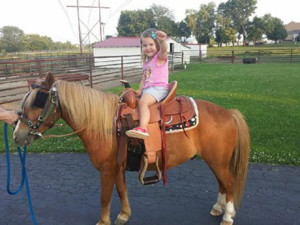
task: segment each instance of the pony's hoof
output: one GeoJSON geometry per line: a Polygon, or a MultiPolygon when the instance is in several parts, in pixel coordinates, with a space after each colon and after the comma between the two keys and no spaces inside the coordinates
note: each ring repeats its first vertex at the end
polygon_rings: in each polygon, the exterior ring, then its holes
{"type": "Polygon", "coordinates": [[[225,220],[223,220],[220,225],[232,225],[233,223],[234,222],[223,221],[225,220]]]}
{"type": "Polygon", "coordinates": [[[213,208],[210,213],[212,216],[220,216],[222,214],[222,210],[220,211],[216,210],[213,208]]]}
{"type": "Polygon", "coordinates": [[[125,225],[129,219],[129,216],[125,214],[119,214],[117,217],[116,221],[115,219],[115,225],[125,225]]]}

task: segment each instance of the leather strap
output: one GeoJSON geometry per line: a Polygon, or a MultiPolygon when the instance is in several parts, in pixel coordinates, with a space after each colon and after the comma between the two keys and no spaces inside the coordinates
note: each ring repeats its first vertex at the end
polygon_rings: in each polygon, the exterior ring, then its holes
{"type": "Polygon", "coordinates": [[[166,143],[165,125],[164,114],[164,105],[161,105],[160,109],[161,115],[161,131],[162,139],[162,158],[163,180],[163,184],[166,185],[167,181],[167,165],[166,143]]]}

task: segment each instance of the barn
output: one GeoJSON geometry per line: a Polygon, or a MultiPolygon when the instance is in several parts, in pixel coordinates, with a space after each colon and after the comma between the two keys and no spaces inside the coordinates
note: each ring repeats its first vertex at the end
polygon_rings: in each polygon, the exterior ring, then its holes
{"type": "MultiPolygon", "coordinates": [[[[132,56],[129,58],[137,57],[140,61],[141,51],[141,45],[139,37],[111,37],[93,45],[93,52],[95,59],[95,63],[96,65],[103,61],[102,57],[126,56],[132,56]]],[[[184,51],[184,61],[189,64],[190,60],[189,53],[187,50],[190,50],[190,48],[181,44],[175,40],[171,37],[167,37],[168,50],[170,57],[173,53],[180,54],[180,58],[183,51],[184,51]]]]}

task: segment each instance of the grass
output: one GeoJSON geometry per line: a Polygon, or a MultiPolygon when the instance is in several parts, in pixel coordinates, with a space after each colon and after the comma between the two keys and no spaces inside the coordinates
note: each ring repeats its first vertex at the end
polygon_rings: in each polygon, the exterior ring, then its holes
{"type": "MultiPolygon", "coordinates": [[[[299,65],[295,64],[257,64],[253,65],[233,64],[199,64],[197,65],[188,65],[187,69],[170,74],[170,80],[177,80],[179,84],[178,91],[178,95],[186,95],[194,97],[196,99],[202,99],[210,101],[227,108],[235,108],[241,111],[244,115],[250,128],[251,140],[251,150],[250,161],[255,162],[275,164],[300,165],[300,86],[299,65]]],[[[53,138],[45,140],[39,140],[29,147],[29,151],[36,152],[84,152],[84,147],[80,140],[75,136],[64,138],[53,138]]],[[[67,125],[59,128],[54,128],[47,133],[65,134],[72,131],[67,125]]],[[[108,90],[112,92],[119,92],[120,88],[108,90]]],[[[1,152],[4,149],[2,141],[0,142],[1,152]]],[[[137,83],[132,87],[137,88],[137,83]]],[[[0,130],[0,136],[2,136],[2,130],[0,130]]]]}
{"type": "Polygon", "coordinates": [[[218,65],[203,64],[201,65],[190,65],[187,70],[173,75],[170,77],[179,81],[179,89],[178,94],[192,96],[197,99],[204,99],[215,103],[227,108],[237,108],[243,113],[247,120],[250,129],[251,137],[251,154],[250,161],[255,162],[296,165],[300,165],[300,102],[300,88],[299,65],[295,64],[266,64],[246,65],[240,64],[234,65],[230,64],[218,65]]]}
{"type": "Polygon", "coordinates": [[[285,43],[275,44],[267,44],[259,46],[232,46],[214,47],[210,47],[206,50],[208,50],[208,55],[209,57],[222,55],[232,55],[232,51],[234,51],[234,55],[245,56],[261,54],[266,55],[290,55],[292,50],[292,54],[296,55],[300,55],[300,42],[297,42],[296,44],[288,42],[289,43],[283,42],[285,43]]]}

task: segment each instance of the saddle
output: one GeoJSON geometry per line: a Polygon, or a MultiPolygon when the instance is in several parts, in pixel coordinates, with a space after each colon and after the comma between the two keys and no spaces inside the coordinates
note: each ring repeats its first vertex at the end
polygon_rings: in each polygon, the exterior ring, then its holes
{"type": "Polygon", "coordinates": [[[127,137],[125,133],[126,131],[139,125],[139,119],[138,98],[137,98],[134,90],[127,86],[120,98],[116,119],[116,127],[119,146],[118,157],[118,164],[123,165],[128,170],[139,170],[139,179],[142,184],[152,184],[160,181],[161,175],[157,154],[161,150],[162,157],[163,179],[166,184],[166,170],[167,166],[166,155],[166,133],[179,132],[183,132],[191,126],[191,121],[195,116],[195,109],[192,100],[188,97],[176,97],[177,85],[177,81],[172,81],[169,86],[170,91],[168,95],[164,100],[149,107],[150,113],[150,120],[147,128],[149,135],[149,137],[143,140],[127,137]],[[144,178],[146,172],[149,164],[155,164],[156,172],[155,176],[144,178]]]}

